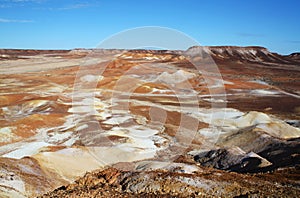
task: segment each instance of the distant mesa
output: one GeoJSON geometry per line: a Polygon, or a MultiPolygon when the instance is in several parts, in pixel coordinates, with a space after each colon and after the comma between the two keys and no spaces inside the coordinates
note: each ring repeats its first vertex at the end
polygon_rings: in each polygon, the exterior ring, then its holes
{"type": "Polygon", "coordinates": [[[185,51],[179,50],[162,50],[140,49],[102,49],[92,48],[88,49],[82,48],[77,48],[70,50],[45,50],[23,49],[0,49],[0,60],[5,60],[21,58],[26,58],[23,56],[30,56],[46,54],[57,54],[64,53],[68,52],[70,55],[81,56],[87,55],[90,52],[113,53],[121,53],[126,51],[132,53],[143,53],[166,54],[174,54],[175,51],[177,54],[188,53],[197,53],[201,50],[203,58],[210,56],[217,62],[231,60],[229,61],[247,62],[254,63],[256,62],[268,64],[269,63],[282,63],[280,64],[299,63],[300,61],[300,52],[293,53],[289,55],[281,55],[276,53],[270,52],[267,48],[258,46],[248,46],[244,47],[236,46],[193,46],[185,51]]]}
{"type": "Polygon", "coordinates": [[[206,56],[210,55],[214,60],[218,62],[221,61],[233,61],[246,62],[255,63],[257,62],[266,64],[271,63],[276,63],[287,64],[291,63],[298,62],[300,59],[299,53],[294,53],[290,55],[286,56],[271,52],[266,48],[265,47],[255,46],[248,46],[244,47],[236,46],[203,46],[205,47],[197,46],[193,46],[186,51],[188,52],[192,52],[197,50],[201,50],[206,56]]]}

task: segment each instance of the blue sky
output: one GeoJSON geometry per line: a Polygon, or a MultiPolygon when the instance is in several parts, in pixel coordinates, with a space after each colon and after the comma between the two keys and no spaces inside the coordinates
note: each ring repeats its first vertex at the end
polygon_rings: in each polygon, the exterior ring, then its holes
{"type": "Polygon", "coordinates": [[[300,1],[295,0],[173,0],[60,0],[0,0],[0,48],[24,48],[47,49],[66,49],[83,47],[88,48],[96,47],[99,42],[115,33],[128,29],[143,26],[161,26],[176,29],[194,38],[202,45],[236,45],[240,46],[257,45],[266,47],[271,51],[283,54],[300,51],[300,1]]]}

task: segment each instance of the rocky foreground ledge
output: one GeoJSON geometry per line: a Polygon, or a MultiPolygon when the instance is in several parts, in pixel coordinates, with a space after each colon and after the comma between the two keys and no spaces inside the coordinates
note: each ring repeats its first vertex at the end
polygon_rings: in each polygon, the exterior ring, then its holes
{"type": "Polygon", "coordinates": [[[141,172],[137,171],[123,171],[119,169],[111,168],[86,174],[84,177],[67,186],[63,186],[40,197],[107,197],[111,196],[116,197],[202,197],[290,197],[297,197],[299,194],[299,167],[276,171],[271,174],[256,174],[254,175],[231,173],[216,170],[202,167],[197,171],[189,174],[178,171],[167,170],[145,171],[141,172]]]}
{"type": "Polygon", "coordinates": [[[0,50],[0,197],[109,197],[134,197],[139,196],[158,197],[236,197],[240,196],[273,197],[296,197],[300,195],[299,177],[300,147],[300,65],[299,52],[285,56],[270,52],[262,47],[196,47],[183,51],[77,49],[73,50],[0,50]]]}

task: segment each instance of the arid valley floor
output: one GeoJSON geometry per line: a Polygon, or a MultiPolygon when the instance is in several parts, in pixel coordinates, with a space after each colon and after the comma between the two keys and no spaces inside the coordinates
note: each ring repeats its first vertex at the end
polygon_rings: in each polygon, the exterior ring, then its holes
{"type": "Polygon", "coordinates": [[[248,197],[300,197],[300,191],[300,53],[285,56],[270,52],[263,47],[227,47],[192,47],[185,51],[151,50],[112,50],[92,49],[56,50],[0,50],[0,197],[248,197]]]}

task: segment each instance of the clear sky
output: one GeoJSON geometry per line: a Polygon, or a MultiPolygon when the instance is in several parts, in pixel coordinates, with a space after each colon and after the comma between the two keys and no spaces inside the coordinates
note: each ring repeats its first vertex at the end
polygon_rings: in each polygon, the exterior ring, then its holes
{"type": "Polygon", "coordinates": [[[294,0],[171,0],[54,0],[0,0],[0,48],[21,48],[54,49],[89,48],[96,47],[98,43],[111,35],[127,29],[143,26],[161,26],[176,29],[194,38],[202,45],[236,45],[240,46],[257,45],[266,47],[271,51],[286,54],[300,51],[300,0],[294,0]]]}

